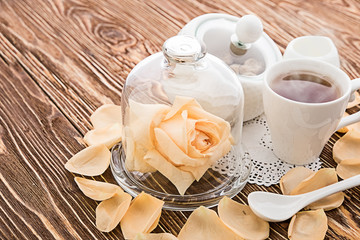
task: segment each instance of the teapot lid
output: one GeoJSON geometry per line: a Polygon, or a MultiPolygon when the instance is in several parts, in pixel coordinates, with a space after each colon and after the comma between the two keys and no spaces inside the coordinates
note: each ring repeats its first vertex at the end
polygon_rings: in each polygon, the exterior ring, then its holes
{"type": "Polygon", "coordinates": [[[272,64],[280,60],[282,57],[280,50],[269,36],[263,31],[263,27],[260,19],[253,15],[246,15],[240,18],[226,14],[211,13],[200,16],[190,21],[179,33],[179,35],[189,35],[194,36],[205,43],[208,53],[212,54],[220,58],[232,68],[237,74],[239,78],[245,79],[250,78],[252,79],[261,78],[264,71],[272,64]]]}

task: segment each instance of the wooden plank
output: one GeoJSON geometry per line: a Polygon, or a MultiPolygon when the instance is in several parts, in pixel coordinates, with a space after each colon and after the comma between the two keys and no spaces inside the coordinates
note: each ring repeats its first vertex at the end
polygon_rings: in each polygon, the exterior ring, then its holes
{"type": "Polygon", "coordinates": [[[73,175],[66,171],[63,166],[67,159],[82,148],[76,139],[80,137],[79,133],[58,110],[49,99],[27,74],[18,63],[6,63],[0,58],[0,87],[1,91],[0,98],[0,130],[1,134],[0,173],[0,208],[2,213],[0,219],[3,233],[9,239],[87,239],[91,237],[101,239],[112,239],[121,234],[119,229],[109,234],[104,234],[98,231],[94,225],[95,218],[94,213],[96,202],[88,199],[81,194],[73,180],[73,175]]]}

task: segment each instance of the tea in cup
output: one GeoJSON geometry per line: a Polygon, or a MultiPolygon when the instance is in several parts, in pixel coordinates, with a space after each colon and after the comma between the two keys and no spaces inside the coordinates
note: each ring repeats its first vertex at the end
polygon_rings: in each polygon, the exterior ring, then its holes
{"type": "Polygon", "coordinates": [[[269,68],[265,74],[263,94],[264,110],[269,127],[272,140],[273,150],[277,157],[286,162],[297,165],[309,164],[317,159],[328,140],[336,130],[347,125],[360,121],[360,112],[354,114],[348,117],[342,118],[351,95],[354,91],[360,88],[360,79],[351,80],[343,71],[331,64],[318,60],[302,58],[303,59],[292,59],[280,61],[269,68]]]}

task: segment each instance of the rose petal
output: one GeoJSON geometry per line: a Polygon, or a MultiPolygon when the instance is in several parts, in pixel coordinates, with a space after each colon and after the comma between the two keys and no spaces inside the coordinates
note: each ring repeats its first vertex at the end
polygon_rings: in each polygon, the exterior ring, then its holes
{"type": "Polygon", "coordinates": [[[172,118],[168,120],[162,122],[159,126],[164,132],[166,132],[169,137],[186,155],[187,153],[187,140],[186,121],[187,115],[185,110],[183,115],[178,114],[176,115],[172,118]]]}
{"type": "Polygon", "coordinates": [[[360,122],[358,122],[347,126],[346,129],[347,127],[349,131],[352,130],[350,131],[355,131],[359,133],[360,135],[360,122]]]}
{"type": "Polygon", "coordinates": [[[147,232],[145,233],[149,233],[151,232],[157,227],[161,217],[161,211],[160,211],[157,217],[156,218],[156,219],[153,223],[149,228],[147,232]]]}
{"type": "MultiPolygon", "coordinates": [[[[344,133],[346,133],[351,130],[356,131],[360,133],[360,122],[359,122],[352,124],[337,130],[337,132],[344,133]]],[[[346,111],[343,116],[343,118],[347,116],[349,116],[349,115],[346,111]]]]}
{"type": "Polygon", "coordinates": [[[228,153],[231,149],[232,144],[232,140],[231,136],[225,140],[220,142],[212,151],[209,162],[211,163],[211,165],[215,163],[216,161],[220,159],[228,153]]]}
{"type": "Polygon", "coordinates": [[[283,194],[285,195],[289,195],[292,190],[302,181],[311,175],[315,173],[315,172],[307,168],[303,167],[295,167],[286,173],[280,180],[280,188],[283,194]]]}
{"type": "Polygon", "coordinates": [[[184,112],[182,111],[187,110],[188,116],[188,118],[195,119],[203,119],[215,123],[219,125],[222,136],[229,136],[230,134],[230,127],[229,123],[224,120],[223,119],[208,112],[204,110],[196,100],[192,98],[187,97],[177,96],[174,101],[173,106],[166,116],[164,120],[165,120],[169,119],[179,112],[184,112]]]}
{"type": "Polygon", "coordinates": [[[191,158],[180,149],[171,139],[166,133],[165,131],[160,128],[154,128],[156,143],[155,145],[157,150],[170,161],[176,166],[185,166],[183,165],[195,167],[204,165],[206,162],[205,156],[204,154],[204,158],[195,159],[191,158]]]}
{"type": "Polygon", "coordinates": [[[358,159],[345,159],[339,163],[337,167],[336,168],[337,175],[343,179],[346,179],[360,174],[360,158],[356,158],[358,159]]]}
{"type": "Polygon", "coordinates": [[[214,123],[218,125],[219,127],[219,131],[221,134],[220,138],[222,139],[225,137],[231,136],[230,135],[230,129],[231,131],[230,125],[229,123],[221,118],[209,113],[204,110],[200,108],[197,108],[193,106],[192,106],[187,109],[188,113],[188,118],[197,119],[201,119],[209,121],[214,123]]]}
{"type": "Polygon", "coordinates": [[[120,223],[123,234],[126,239],[132,239],[139,233],[148,233],[153,230],[154,226],[156,226],[159,220],[159,214],[161,214],[162,207],[164,202],[156,198],[155,198],[148,194],[142,192],[133,200],[128,210],[120,223]]]}
{"type": "Polygon", "coordinates": [[[115,195],[115,193],[124,191],[120,188],[120,187],[114,184],[109,183],[105,182],[96,181],[84,178],[79,177],[75,177],[75,181],[79,188],[83,193],[83,194],[92,199],[98,201],[102,201],[110,198],[115,195]]]}
{"type": "Polygon", "coordinates": [[[220,220],[215,211],[206,208],[201,206],[194,211],[189,217],[185,224],[181,230],[178,236],[178,240],[218,240],[222,239],[231,240],[238,240],[242,239],[233,232],[220,220]]]}
{"type": "Polygon", "coordinates": [[[90,120],[92,124],[95,129],[99,128],[103,128],[117,123],[122,124],[122,115],[121,106],[116,105],[112,104],[105,104],[100,107],[91,115],[90,120]]]}
{"type": "Polygon", "coordinates": [[[154,171],[154,169],[147,165],[144,161],[144,157],[148,150],[152,149],[153,147],[154,132],[153,131],[154,126],[158,126],[160,122],[163,117],[170,109],[170,107],[162,104],[144,104],[136,102],[130,100],[129,115],[129,125],[125,129],[125,137],[124,141],[126,152],[126,158],[125,163],[129,171],[136,171],[145,172],[154,171]]]}
{"type": "Polygon", "coordinates": [[[125,150],[126,156],[125,164],[126,168],[130,171],[139,171],[144,173],[147,172],[154,172],[157,170],[156,169],[147,164],[144,160],[144,157],[147,151],[147,150],[139,145],[137,147],[137,151],[135,151],[136,145],[132,136],[132,134],[128,126],[124,128],[125,136],[126,136],[123,142],[123,146],[125,150]]]}
{"type": "Polygon", "coordinates": [[[81,174],[87,176],[94,176],[102,174],[109,166],[110,162],[111,154],[108,148],[105,145],[101,144],[99,145],[94,145],[86,148],[82,150],[69,159],[65,166],[66,169],[71,172],[81,174]]]}
{"type": "Polygon", "coordinates": [[[130,113],[129,127],[133,133],[134,141],[139,144],[148,149],[151,149],[153,146],[152,142],[153,136],[153,130],[154,126],[158,126],[164,115],[170,110],[169,106],[161,104],[144,104],[132,101],[130,101],[130,113]]]}
{"type": "Polygon", "coordinates": [[[190,158],[188,155],[181,151],[181,149],[177,147],[177,145],[173,142],[171,140],[163,130],[159,128],[154,129],[155,133],[156,141],[156,148],[161,155],[165,156],[167,160],[176,167],[183,171],[186,171],[191,173],[198,182],[203,175],[212,164],[209,158],[205,155],[201,158],[190,158]]]}
{"type": "Polygon", "coordinates": [[[349,159],[358,158],[360,155],[360,132],[354,131],[348,131],[345,135],[336,142],[333,147],[333,156],[334,160],[338,163],[345,159],[349,159]]]}
{"type": "Polygon", "coordinates": [[[124,192],[118,192],[112,197],[108,199],[103,201],[97,206],[96,211],[96,226],[99,230],[104,232],[108,232],[114,229],[119,223],[125,214],[129,207],[131,200],[131,196],[124,192]]]}
{"type": "Polygon", "coordinates": [[[140,233],[139,234],[138,233],[134,239],[135,240],[179,240],[175,236],[169,233],[150,233],[146,234],[140,233]]]}
{"type": "Polygon", "coordinates": [[[218,208],[218,213],[221,220],[234,232],[241,237],[245,239],[265,239],[269,237],[269,223],[260,218],[253,213],[250,207],[236,202],[227,197],[223,197],[219,203],[218,208]]]}
{"type": "Polygon", "coordinates": [[[221,132],[217,124],[211,122],[206,120],[197,120],[195,124],[196,131],[203,134],[207,136],[210,142],[210,144],[207,148],[202,150],[201,153],[205,154],[213,150],[213,147],[218,145],[221,139],[218,137],[221,136],[221,132]]]}
{"type": "Polygon", "coordinates": [[[324,239],[328,228],[327,217],[323,209],[319,209],[314,211],[307,211],[299,212],[292,217],[288,230],[288,235],[289,239],[293,240],[314,239],[324,239]]]}
{"type": "Polygon", "coordinates": [[[196,181],[199,181],[206,172],[212,165],[213,164],[209,161],[207,161],[204,165],[200,166],[193,167],[191,166],[182,166],[178,167],[180,170],[191,173],[193,177],[194,177],[196,181]]]}
{"type": "Polygon", "coordinates": [[[338,192],[327,197],[319,200],[309,205],[304,208],[305,210],[309,210],[324,209],[324,211],[327,211],[340,207],[344,201],[344,193],[342,192],[338,192]]]}
{"type": "Polygon", "coordinates": [[[112,125],[108,125],[102,128],[97,128],[86,133],[84,137],[84,142],[89,146],[101,144],[105,145],[110,149],[117,143],[121,141],[122,133],[122,125],[118,123],[112,125]]]}
{"type": "MultiPolygon", "coordinates": [[[[290,195],[295,195],[310,192],[332,184],[338,182],[338,179],[334,168],[323,168],[314,174],[310,176],[304,180],[291,191],[290,195]]],[[[330,210],[336,208],[340,206],[344,200],[344,193],[340,192],[331,195],[322,199],[311,204],[306,207],[308,209],[318,209],[322,208],[325,210],[330,210]]]]}
{"type": "Polygon", "coordinates": [[[164,119],[165,120],[167,120],[171,118],[176,114],[179,112],[183,112],[183,111],[188,109],[188,107],[192,106],[196,108],[202,109],[201,105],[193,98],[189,97],[177,96],[175,98],[171,109],[167,114],[164,119]]]}
{"type": "Polygon", "coordinates": [[[174,184],[181,196],[182,195],[183,195],[193,182],[195,180],[192,174],[188,172],[183,171],[179,169],[166,160],[159,152],[155,150],[150,150],[145,156],[145,161],[150,165],[156,169],[174,184]]]}

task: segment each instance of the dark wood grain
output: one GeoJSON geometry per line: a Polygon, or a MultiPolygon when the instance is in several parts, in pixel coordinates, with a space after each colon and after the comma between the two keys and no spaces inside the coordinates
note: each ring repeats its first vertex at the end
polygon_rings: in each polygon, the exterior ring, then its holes
{"type": "MultiPolygon", "coordinates": [[[[84,147],[80,138],[90,129],[89,117],[96,108],[105,103],[120,103],[123,84],[130,70],[145,57],[160,50],[163,41],[174,35],[191,19],[205,13],[218,12],[241,16],[247,14],[256,14],[262,19],[265,31],[283,51],[291,39],[304,35],[324,35],[330,37],[338,48],[341,61],[341,67],[351,78],[360,77],[360,2],[355,0],[307,1],[235,1],[200,1],[153,0],[147,1],[117,0],[55,0],[51,1],[31,0],[0,0],[0,199],[0,239],[123,239],[119,227],[110,233],[101,233],[95,227],[95,209],[98,203],[83,196],[74,183],[73,176],[62,167],[66,160],[84,147]]],[[[340,208],[327,212],[329,225],[326,239],[360,239],[360,188],[354,188],[345,192],[346,196],[345,202],[340,208]]],[[[191,213],[164,211],[156,231],[177,234],[191,213]]],[[[332,145],[341,136],[335,133],[320,155],[325,167],[334,167],[336,163],[332,159],[332,145]]],[[[235,200],[247,204],[247,194],[256,190],[279,192],[279,186],[265,187],[248,184],[235,200]]],[[[272,224],[270,239],[286,239],[288,222],[272,224]]],[[[95,179],[114,182],[108,170],[104,175],[95,179]]],[[[360,110],[356,106],[351,112],[360,110]]]]}

